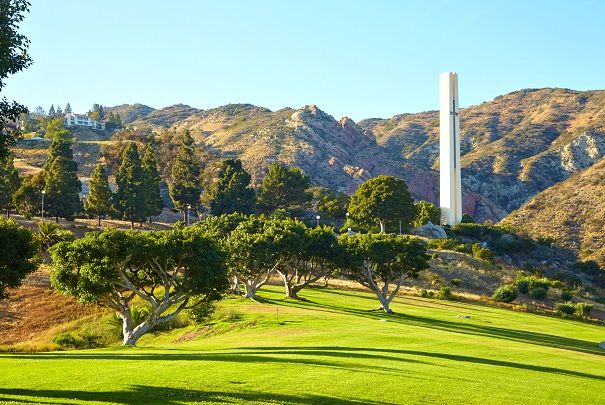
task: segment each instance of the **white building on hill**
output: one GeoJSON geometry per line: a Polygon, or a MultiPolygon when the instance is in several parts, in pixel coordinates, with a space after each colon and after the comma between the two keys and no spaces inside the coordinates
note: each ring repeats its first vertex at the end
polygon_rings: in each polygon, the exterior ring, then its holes
{"type": "Polygon", "coordinates": [[[79,126],[88,127],[92,129],[96,129],[103,130],[105,129],[105,123],[94,120],[88,116],[79,114],[69,113],[65,115],[65,126],[68,127],[79,126]]]}

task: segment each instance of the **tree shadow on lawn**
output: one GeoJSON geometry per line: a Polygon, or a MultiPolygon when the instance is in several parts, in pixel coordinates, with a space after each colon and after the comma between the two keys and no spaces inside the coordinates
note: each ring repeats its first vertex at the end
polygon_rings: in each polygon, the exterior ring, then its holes
{"type": "Polygon", "coordinates": [[[380,320],[440,330],[449,332],[488,337],[575,351],[597,355],[605,357],[605,350],[598,347],[598,343],[589,341],[542,333],[493,326],[481,325],[461,321],[456,322],[400,313],[386,314],[382,311],[364,310],[331,305],[323,303],[307,302],[301,303],[290,300],[279,300],[264,298],[263,302],[271,304],[296,307],[328,312],[349,314],[376,320],[380,320]]]}
{"type": "MultiPolygon", "coordinates": [[[[413,350],[394,349],[372,348],[344,347],[336,346],[308,346],[295,348],[285,347],[247,347],[241,349],[279,353],[296,354],[301,355],[306,354],[314,356],[325,352],[334,353],[342,353],[341,356],[350,356],[351,353],[362,352],[383,353],[393,355],[409,355],[442,359],[460,362],[479,364],[502,367],[514,368],[544,373],[548,373],[599,380],[605,381],[605,376],[598,375],[570,370],[506,361],[469,356],[444,353],[429,352],[413,350]]],[[[393,360],[402,358],[394,358],[391,356],[375,355],[375,357],[393,360]]]]}
{"type": "Polygon", "coordinates": [[[326,396],[312,393],[297,395],[292,394],[270,393],[251,391],[234,392],[220,391],[207,391],[191,389],[135,385],[123,390],[95,392],[91,391],[69,390],[45,390],[14,388],[0,388],[0,400],[7,400],[23,403],[51,403],[40,400],[47,399],[62,399],[69,403],[73,401],[88,402],[108,402],[122,404],[142,403],[149,404],[153,403],[170,405],[184,403],[198,403],[202,401],[214,403],[240,403],[259,402],[269,404],[297,404],[301,405],[322,404],[347,405],[360,405],[364,404],[377,405],[392,404],[392,402],[348,399],[326,396]],[[31,397],[36,399],[30,400],[18,397],[31,397]]]}

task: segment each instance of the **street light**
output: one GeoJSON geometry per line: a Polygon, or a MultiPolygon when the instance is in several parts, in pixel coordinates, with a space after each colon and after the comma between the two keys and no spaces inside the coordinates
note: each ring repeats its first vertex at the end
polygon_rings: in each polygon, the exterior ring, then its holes
{"type": "Polygon", "coordinates": [[[44,218],[44,204],[45,190],[42,190],[41,193],[42,193],[41,208],[41,215],[42,221],[44,218]]]}
{"type": "Polygon", "coordinates": [[[319,221],[321,217],[319,216],[321,215],[317,215],[316,218],[316,226],[319,227],[319,221]]]}
{"type": "Polygon", "coordinates": [[[191,225],[190,224],[190,213],[191,205],[187,205],[187,226],[191,225]]]}

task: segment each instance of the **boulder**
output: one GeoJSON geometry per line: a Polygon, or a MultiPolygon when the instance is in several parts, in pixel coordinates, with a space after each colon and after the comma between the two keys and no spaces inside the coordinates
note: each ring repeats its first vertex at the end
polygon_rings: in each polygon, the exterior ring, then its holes
{"type": "Polygon", "coordinates": [[[431,239],[442,238],[447,238],[447,234],[442,226],[436,225],[430,222],[420,227],[416,228],[412,231],[413,234],[431,239]]]}
{"type": "Polygon", "coordinates": [[[605,349],[605,341],[601,341],[603,342],[600,342],[599,347],[605,349]]]}

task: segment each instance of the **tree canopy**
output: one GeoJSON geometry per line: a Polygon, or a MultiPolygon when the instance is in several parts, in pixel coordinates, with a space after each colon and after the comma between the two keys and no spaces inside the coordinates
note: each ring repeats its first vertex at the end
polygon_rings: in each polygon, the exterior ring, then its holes
{"type": "Polygon", "coordinates": [[[110,230],[100,233],[94,232],[72,242],[59,243],[50,250],[54,265],[51,274],[51,285],[62,293],[76,297],[83,303],[95,303],[113,308],[122,319],[123,345],[134,345],[141,336],[155,326],[173,320],[183,309],[218,298],[227,287],[227,281],[223,257],[216,244],[196,228],[145,232],[110,230]],[[150,310],[144,320],[138,324],[133,320],[133,301],[137,297],[144,301],[150,310]]]}
{"type": "Polygon", "coordinates": [[[192,207],[196,207],[201,193],[200,180],[200,170],[195,160],[193,148],[193,139],[188,131],[183,135],[176,158],[172,168],[172,180],[169,185],[169,193],[175,207],[181,211],[185,211],[188,205],[192,207]]]}
{"type": "Polygon", "coordinates": [[[311,195],[307,190],[310,184],[310,180],[300,168],[290,168],[274,162],[269,165],[269,169],[267,175],[263,178],[260,190],[258,196],[258,202],[261,207],[268,211],[273,211],[277,209],[292,209],[311,200],[311,195]]]}
{"type": "Polygon", "coordinates": [[[399,220],[404,228],[408,228],[415,215],[414,201],[404,181],[391,176],[380,175],[361,184],[351,198],[348,209],[352,220],[363,228],[370,230],[376,230],[377,225],[381,233],[386,232],[387,225],[395,227],[399,220]]]}
{"type": "Polygon", "coordinates": [[[245,171],[239,159],[226,159],[222,164],[219,172],[218,179],[207,191],[211,214],[216,215],[234,213],[251,214],[254,210],[256,199],[255,191],[250,187],[251,178],[250,174],[245,171]]]}
{"type": "Polygon", "coordinates": [[[2,248],[2,254],[0,254],[0,299],[7,297],[7,288],[15,288],[19,286],[27,275],[37,269],[38,265],[36,254],[38,247],[32,232],[13,221],[0,218],[0,245],[2,248]]]}
{"type": "Polygon", "coordinates": [[[161,213],[164,206],[160,188],[161,179],[159,174],[154,150],[152,146],[148,145],[145,149],[142,161],[142,165],[144,180],[143,179],[144,197],[144,213],[145,217],[150,218],[161,213]]]}
{"type": "Polygon", "coordinates": [[[376,295],[380,302],[381,309],[388,313],[392,312],[389,305],[396,295],[404,281],[409,278],[416,278],[421,270],[428,268],[428,257],[425,243],[419,238],[405,235],[385,234],[356,234],[354,235],[343,235],[339,240],[344,252],[342,267],[347,275],[369,289],[376,295]]]}
{"type": "Polygon", "coordinates": [[[440,225],[441,219],[441,213],[440,208],[429,202],[425,201],[420,201],[415,204],[415,208],[416,214],[412,222],[412,227],[419,227],[424,225],[430,222],[436,225],[440,225]]]}
{"type": "Polygon", "coordinates": [[[13,157],[10,155],[4,158],[0,158],[0,208],[6,209],[8,218],[10,215],[10,210],[13,205],[13,197],[20,185],[20,180],[17,169],[14,166],[13,157]]]}
{"type": "Polygon", "coordinates": [[[122,155],[122,160],[116,178],[116,192],[114,198],[114,208],[121,214],[123,218],[130,220],[132,228],[135,222],[141,222],[146,219],[145,204],[145,188],[144,183],[145,179],[145,175],[136,143],[130,141],[124,149],[122,155]]]}
{"type": "Polygon", "coordinates": [[[89,183],[89,193],[85,201],[84,207],[86,211],[96,216],[98,220],[98,225],[101,226],[101,217],[110,213],[112,209],[112,192],[109,185],[108,176],[104,166],[102,163],[98,163],[92,172],[89,183]]]}
{"type": "MultiPolygon", "coordinates": [[[[25,13],[29,11],[30,3],[26,0],[0,1],[0,92],[4,87],[8,76],[18,73],[31,65],[32,60],[28,52],[29,40],[23,35],[18,32],[19,25],[23,21],[25,13]]],[[[13,145],[19,133],[19,128],[14,124],[19,121],[20,114],[28,112],[26,107],[14,101],[10,102],[3,97],[0,101],[0,158],[6,157],[9,152],[9,147],[13,145]]]]}

